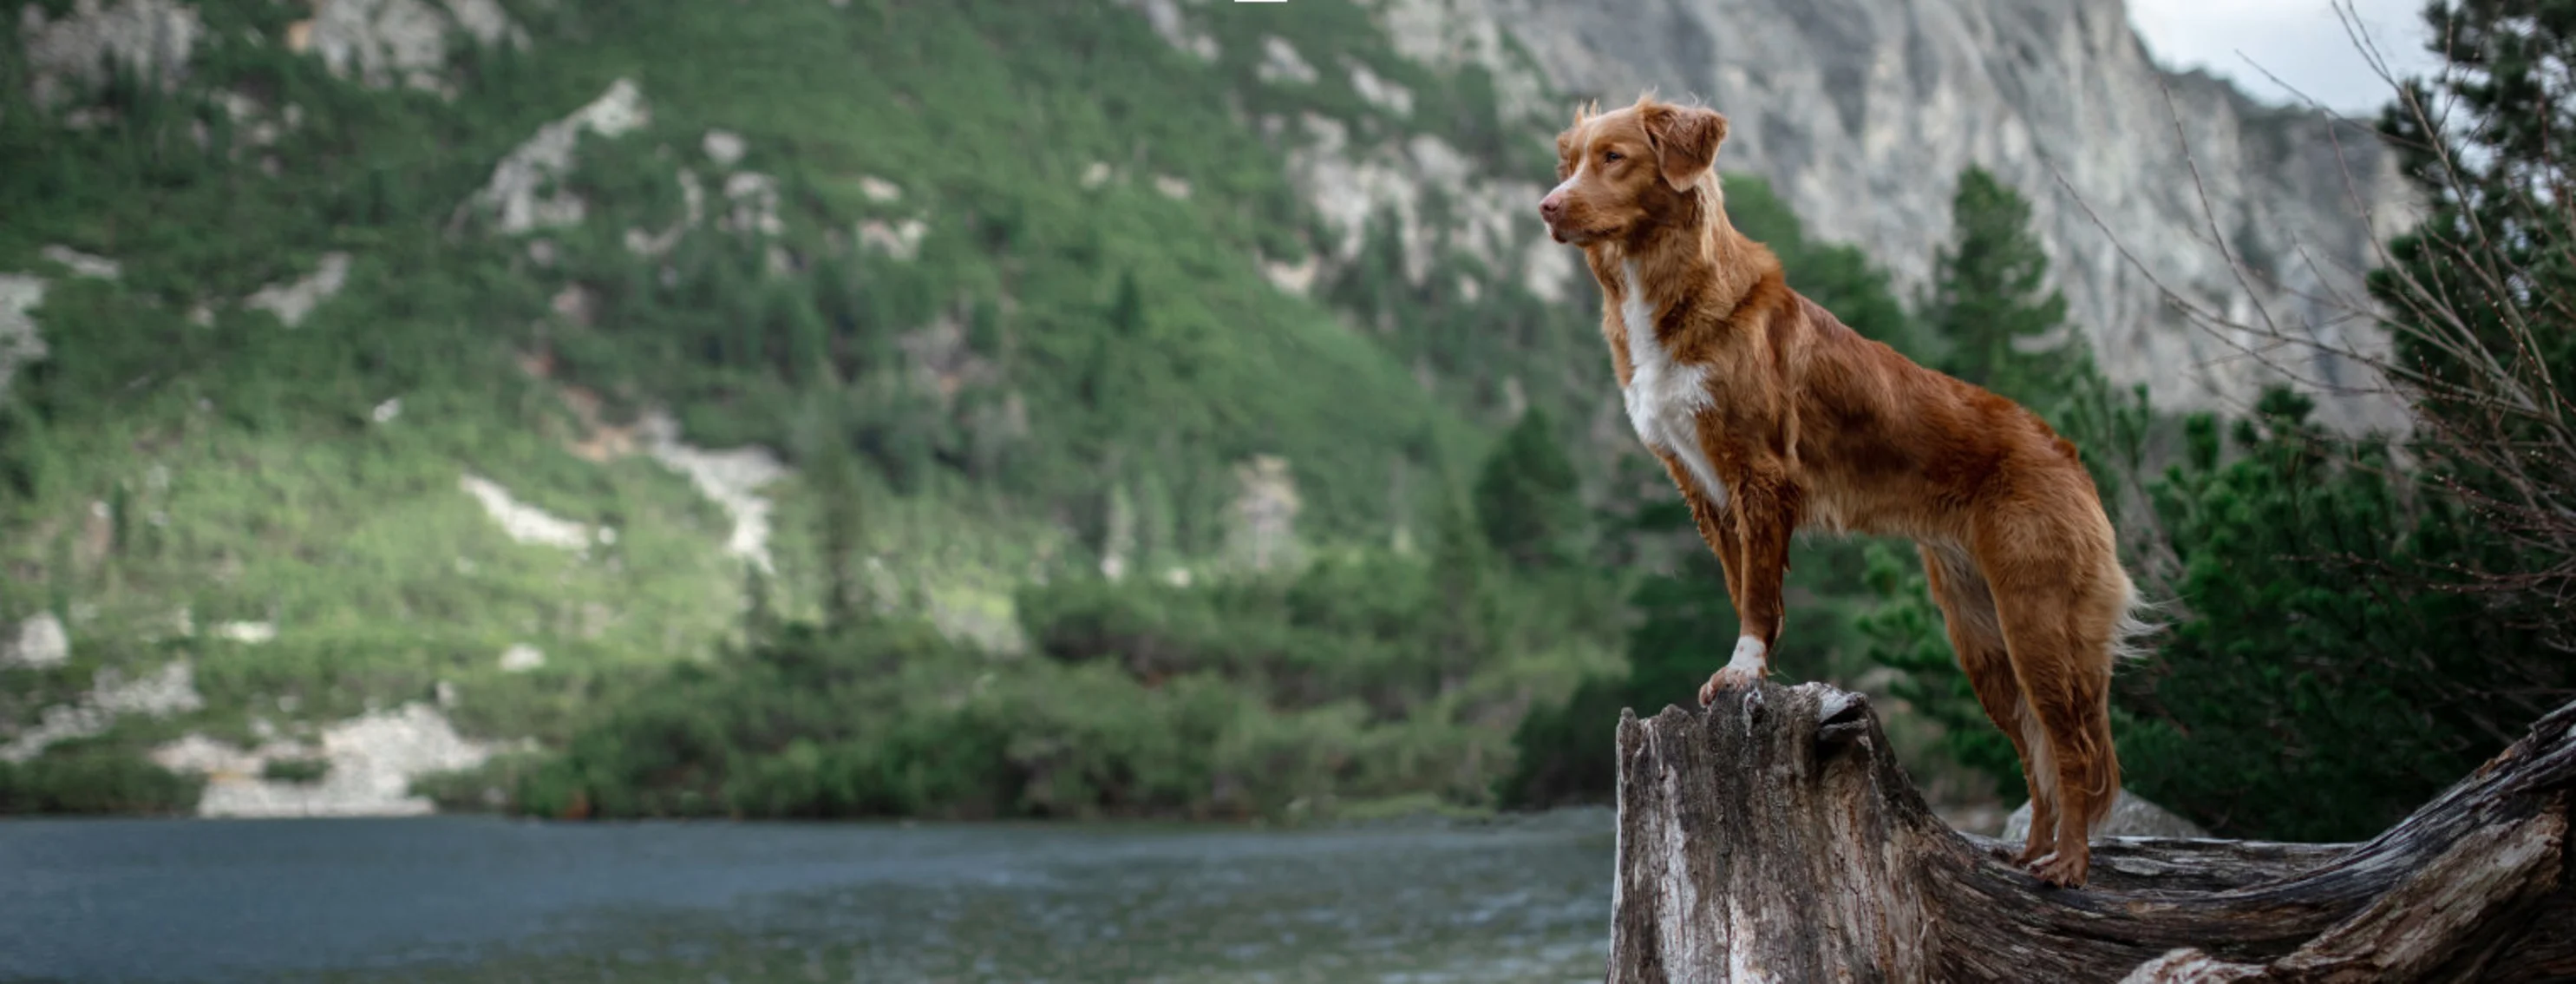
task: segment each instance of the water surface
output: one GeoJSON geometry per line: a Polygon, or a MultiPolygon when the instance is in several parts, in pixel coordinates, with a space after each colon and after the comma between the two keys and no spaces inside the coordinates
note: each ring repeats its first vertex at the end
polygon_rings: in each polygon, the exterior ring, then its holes
{"type": "Polygon", "coordinates": [[[1051,981],[1056,982],[1599,981],[1606,955],[1613,845],[1606,814],[1584,810],[1479,825],[1424,821],[1362,829],[1284,831],[1155,825],[938,825],[739,823],[558,824],[466,816],[396,820],[27,820],[0,822],[0,981],[1051,981]]]}

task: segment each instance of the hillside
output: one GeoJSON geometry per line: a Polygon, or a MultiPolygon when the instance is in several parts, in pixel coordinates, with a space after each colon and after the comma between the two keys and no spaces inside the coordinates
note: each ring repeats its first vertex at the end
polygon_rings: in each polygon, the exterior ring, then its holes
{"type": "MultiPolygon", "coordinates": [[[[1533,220],[1565,87],[1514,33],[1416,5],[1100,5],[344,0],[47,2],[20,6],[21,59],[0,59],[0,525],[0,618],[17,628],[0,665],[0,756],[37,786],[106,791],[36,807],[159,806],[242,813],[425,810],[408,783],[519,747],[558,748],[598,709],[659,688],[669,666],[725,661],[754,621],[868,613],[925,619],[945,641],[894,642],[901,684],[849,684],[825,715],[994,701],[993,715],[1132,706],[1208,725],[1221,754],[1338,763],[1373,747],[1385,774],[1323,781],[1327,794],[1481,796],[1522,707],[1614,662],[1618,619],[1576,600],[1480,636],[1430,638],[1436,666],[1404,642],[1453,596],[1441,529],[1499,434],[1532,407],[1556,421],[1587,500],[1603,509],[1654,485],[1614,423],[1586,282],[1533,220]],[[1232,663],[1205,626],[1277,632],[1232,663]],[[1136,666],[1138,646],[1196,639],[1174,666],[1136,666]],[[1110,671],[1065,646],[1127,646],[1132,673],[1110,671]],[[1084,629],[1123,611],[1155,632],[1084,629]]],[[[1805,241],[1759,180],[1736,181],[1741,221],[1793,255],[1793,281],[1880,335],[1904,330],[1876,275],[1854,250],[1805,241]]],[[[1534,579],[1488,589],[1522,599],[1565,595],[1534,579]]],[[[1029,748],[1112,724],[1066,718],[1029,748]]]]}
{"type": "MultiPolygon", "coordinates": [[[[1439,122],[1478,119],[1472,87],[1362,46],[1336,53],[1333,73],[1266,81],[1172,48],[1127,11],[818,4],[778,10],[326,3],[313,14],[265,3],[27,8],[28,52],[5,82],[6,267],[28,359],[12,383],[9,617],[22,629],[9,701],[16,760],[83,737],[238,779],[274,758],[321,754],[341,766],[324,787],[362,780],[336,746],[451,744],[450,766],[512,738],[556,739],[584,699],[653,663],[704,658],[738,624],[749,567],[784,615],[822,606],[821,503],[862,501],[859,590],[1007,655],[1021,645],[1011,592],[1030,577],[1098,570],[1179,581],[1279,563],[1299,546],[1403,539],[1518,399],[1564,400],[1587,380],[1566,324],[1464,249],[1429,253],[1439,284],[1396,325],[1344,319],[1297,288],[1325,231],[1227,92],[1314,126],[1443,146],[1439,122]],[[1569,367],[1526,388],[1501,384],[1506,359],[1569,367]],[[154,705],[119,680],[165,680],[180,696],[154,705]],[[837,449],[862,459],[819,480],[804,466],[837,449]]],[[[1334,31],[1307,9],[1269,26],[1246,19],[1227,40],[1247,67],[1273,30],[1334,31]]],[[[1387,292],[1387,278],[1366,274],[1304,283],[1314,291],[1387,292]]],[[[255,806],[296,792],[222,780],[255,806]]]]}

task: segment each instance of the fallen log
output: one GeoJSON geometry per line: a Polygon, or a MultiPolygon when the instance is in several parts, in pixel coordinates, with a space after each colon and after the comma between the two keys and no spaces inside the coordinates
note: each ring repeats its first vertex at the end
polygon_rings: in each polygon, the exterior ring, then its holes
{"type": "Polygon", "coordinates": [[[2052,889],[2005,860],[2014,844],[1955,831],[1934,814],[1898,764],[1867,698],[1820,684],[1764,684],[1723,694],[1704,712],[1671,706],[1649,720],[1624,711],[1618,727],[1618,838],[1610,982],[1849,981],[2536,981],[2576,979],[2576,870],[2567,847],[2570,790],[2576,787],[2576,702],[2539,721],[2527,736],[2381,836],[2362,844],[2298,844],[2171,838],[2098,838],[2086,888],[2052,889]]]}

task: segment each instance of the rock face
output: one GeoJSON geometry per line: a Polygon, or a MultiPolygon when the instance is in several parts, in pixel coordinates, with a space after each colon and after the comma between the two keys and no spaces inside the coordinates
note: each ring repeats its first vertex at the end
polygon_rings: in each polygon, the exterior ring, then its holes
{"type": "Polygon", "coordinates": [[[49,19],[42,4],[27,4],[19,6],[19,32],[34,102],[49,107],[64,98],[72,87],[104,84],[110,67],[154,80],[167,91],[185,77],[190,57],[205,28],[193,7],[168,0],[128,0],[108,6],[97,0],[78,0],[67,13],[49,19]]]}
{"type": "Polygon", "coordinates": [[[201,709],[206,705],[194,686],[192,665],[183,659],[166,664],[156,673],[130,678],[114,668],[101,669],[94,677],[91,691],[74,704],[48,706],[34,724],[20,729],[10,741],[0,744],[0,762],[23,763],[44,752],[52,744],[103,735],[121,715],[167,717],[201,709]]]}
{"type": "Polygon", "coordinates": [[[48,350],[31,312],[43,304],[48,282],[39,277],[23,274],[0,273],[0,395],[5,395],[19,367],[46,358],[48,350]]]}
{"type": "Polygon", "coordinates": [[[207,817],[415,816],[433,812],[433,802],[410,791],[411,781],[437,772],[473,768],[506,747],[461,737],[438,710],[416,701],[391,710],[373,712],[328,725],[309,743],[274,738],[253,749],[240,749],[195,732],[155,749],[152,759],[167,769],[204,774],[208,782],[196,812],[207,817]],[[267,777],[267,764],[276,760],[327,763],[317,782],[296,782],[267,777]]]}
{"type": "Polygon", "coordinates": [[[578,224],[586,214],[586,203],[569,192],[547,188],[572,170],[576,145],[585,132],[611,138],[643,127],[651,118],[641,90],[632,80],[619,78],[601,96],[564,119],[542,127],[537,134],[502,160],[472,203],[492,214],[500,233],[514,234],[578,224]]]}
{"type": "MultiPolygon", "coordinates": [[[[1807,0],[1748,4],[1694,0],[1614,0],[1574,5],[1523,0],[1379,0],[1379,18],[1407,54],[1426,61],[1509,63],[1480,40],[1500,31],[1525,51],[1558,103],[1537,105],[1535,126],[1562,127],[1576,98],[1624,104],[1646,88],[1721,109],[1733,124],[1718,165],[1767,177],[1817,237],[1860,244],[1910,292],[1928,282],[1935,247],[1946,240],[1956,173],[1977,162],[2027,196],[2073,317],[2092,339],[2107,373],[2122,383],[2146,382],[2161,407],[2218,408],[2249,404],[2263,371],[2225,340],[2169,311],[2155,282],[2239,319],[2259,318],[2211,236],[2214,227],[2247,265],[2275,270],[2288,291],[2259,289],[2251,295],[2285,324],[2331,325],[2336,312],[2294,294],[2354,290],[2375,240],[2405,227],[2414,213],[2391,160],[2358,126],[2261,106],[2214,78],[2166,72],[2150,61],[2118,0],[1807,0]],[[2209,198],[2205,216],[2184,141],[2209,198]]],[[[2319,416],[2339,425],[2398,423],[2391,406],[2348,398],[2324,398],[2319,416]]],[[[2358,369],[2286,351],[2295,371],[2349,384],[2363,382],[2358,369]]]]}
{"type": "Polygon", "coordinates": [[[323,255],[313,273],[293,281],[268,285],[243,300],[243,307],[271,312],[286,328],[298,327],[311,312],[324,301],[338,294],[346,282],[351,260],[349,253],[334,251],[323,255]]]}
{"type": "Polygon", "coordinates": [[[437,90],[455,30],[461,29],[482,44],[527,43],[524,33],[514,26],[496,0],[447,0],[442,11],[421,0],[321,0],[302,37],[337,77],[355,77],[370,88],[385,88],[397,83],[423,90],[437,90]]]}

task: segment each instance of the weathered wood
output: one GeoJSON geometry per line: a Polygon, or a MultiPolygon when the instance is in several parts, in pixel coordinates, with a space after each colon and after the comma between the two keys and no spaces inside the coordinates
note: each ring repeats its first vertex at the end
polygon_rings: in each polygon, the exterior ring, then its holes
{"type": "Polygon", "coordinates": [[[1704,712],[1671,707],[1649,720],[1623,714],[1617,733],[1619,834],[1610,982],[1835,981],[2536,981],[2576,979],[2576,874],[2566,848],[2570,791],[2576,788],[2576,703],[2552,713],[2519,742],[2381,836],[2362,844],[2313,845],[2160,838],[2100,838],[2088,887],[2056,890],[2007,862],[2004,842],[1955,832],[1934,815],[1897,763],[1867,698],[1820,684],[1764,684],[1723,694],[1704,712]]]}

